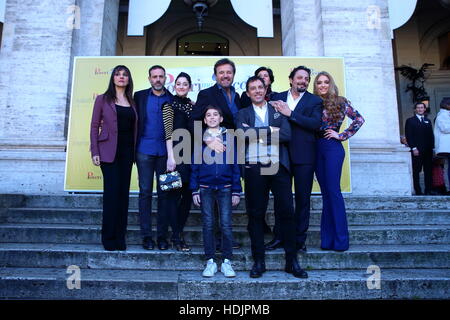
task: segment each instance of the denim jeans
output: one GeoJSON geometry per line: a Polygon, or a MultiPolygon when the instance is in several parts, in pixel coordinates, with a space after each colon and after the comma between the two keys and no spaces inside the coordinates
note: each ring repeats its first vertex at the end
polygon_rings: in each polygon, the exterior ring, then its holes
{"type": "MultiPolygon", "coordinates": [[[[155,172],[157,177],[166,171],[167,156],[153,156],[144,154],[137,152],[136,159],[139,181],[139,212],[141,232],[142,237],[152,237],[152,225],[151,220],[153,188],[153,183],[155,172]]],[[[157,223],[157,240],[167,239],[168,224],[167,199],[169,194],[160,190],[159,181],[157,178],[157,189],[158,199],[157,204],[158,208],[157,223]]]]}
{"type": "Polygon", "coordinates": [[[231,188],[224,188],[220,189],[201,187],[200,192],[201,208],[203,224],[203,239],[205,254],[207,260],[215,257],[215,252],[216,248],[215,244],[214,225],[214,206],[217,201],[219,211],[220,227],[222,235],[222,239],[221,243],[222,247],[222,259],[232,259],[232,245],[233,241],[232,228],[232,195],[231,188]]]}

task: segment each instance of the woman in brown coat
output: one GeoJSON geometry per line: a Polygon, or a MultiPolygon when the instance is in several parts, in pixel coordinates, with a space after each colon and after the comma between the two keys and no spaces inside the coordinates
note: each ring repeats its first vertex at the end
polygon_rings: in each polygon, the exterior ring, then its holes
{"type": "Polygon", "coordinates": [[[103,209],[102,232],[102,244],[107,251],[126,250],[126,235],[130,180],[135,151],[137,128],[137,115],[132,97],[133,89],[133,83],[130,71],[126,66],[120,65],[115,67],[112,71],[108,88],[105,93],[97,97],[94,106],[90,130],[91,152],[93,164],[101,167],[103,175],[103,209]]]}

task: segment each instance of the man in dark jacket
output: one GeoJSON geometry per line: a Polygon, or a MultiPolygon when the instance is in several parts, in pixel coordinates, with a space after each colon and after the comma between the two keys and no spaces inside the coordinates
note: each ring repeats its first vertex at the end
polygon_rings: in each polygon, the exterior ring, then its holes
{"type": "Polygon", "coordinates": [[[412,117],[407,119],[405,125],[405,131],[406,139],[411,151],[413,172],[413,182],[416,195],[422,195],[422,192],[419,179],[419,174],[423,167],[425,182],[425,195],[430,194],[432,186],[432,165],[434,142],[434,136],[431,121],[425,117],[426,105],[421,102],[417,102],[414,107],[415,115],[412,117]]]}
{"type": "Polygon", "coordinates": [[[266,87],[264,81],[256,75],[248,79],[246,86],[248,95],[252,103],[249,107],[240,110],[236,118],[237,135],[240,140],[245,142],[245,167],[244,171],[246,206],[249,219],[248,228],[251,240],[251,246],[254,263],[249,276],[255,278],[261,277],[266,270],[265,263],[264,232],[264,220],[269,199],[269,191],[273,194],[275,201],[279,204],[278,209],[280,228],[280,235],[284,244],[286,264],[285,271],[299,278],[308,278],[307,273],[300,267],[297,258],[295,235],[295,226],[290,165],[287,143],[291,138],[291,128],[287,118],[278,112],[269,104],[265,101],[266,87]]]}
{"type": "MultiPolygon", "coordinates": [[[[309,225],[310,211],[310,198],[312,189],[315,165],[316,143],[315,131],[320,128],[322,116],[323,103],[321,98],[307,91],[310,80],[311,70],[303,66],[298,66],[292,70],[289,76],[290,86],[290,90],[280,93],[273,97],[275,107],[279,112],[288,117],[292,130],[292,137],[289,143],[289,149],[293,178],[294,176],[295,192],[296,238],[298,250],[305,252],[307,248],[305,244],[309,225]]],[[[268,248],[280,246],[280,239],[275,239],[268,244],[268,248]]]]}
{"type": "Polygon", "coordinates": [[[203,120],[202,118],[206,107],[210,105],[220,107],[223,114],[223,121],[222,126],[228,129],[235,129],[234,120],[235,116],[241,107],[239,94],[235,90],[233,83],[236,70],[235,64],[231,60],[224,58],[216,62],[214,66],[214,73],[216,80],[216,84],[199,92],[195,106],[192,113],[193,120],[203,120]]]}
{"type": "MultiPolygon", "coordinates": [[[[139,214],[143,249],[152,250],[156,246],[152,238],[151,221],[153,187],[153,183],[155,172],[157,177],[166,171],[167,155],[162,110],[163,104],[171,102],[173,98],[172,94],[164,88],[166,77],[165,69],[162,66],[156,65],[149,69],[149,80],[152,88],[139,91],[134,94],[134,99],[139,117],[136,158],[139,180],[139,214]]],[[[158,211],[157,236],[158,248],[163,251],[168,249],[167,235],[168,227],[168,218],[166,213],[167,193],[161,192],[158,179],[158,211]]]]}

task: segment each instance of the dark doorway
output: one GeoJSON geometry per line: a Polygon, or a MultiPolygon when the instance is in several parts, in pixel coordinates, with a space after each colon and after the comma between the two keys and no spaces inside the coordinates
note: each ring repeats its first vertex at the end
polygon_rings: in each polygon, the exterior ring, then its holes
{"type": "Polygon", "coordinates": [[[180,56],[192,55],[209,56],[229,56],[229,44],[228,40],[215,34],[209,33],[200,32],[191,34],[181,37],[177,41],[177,55],[180,56]]]}

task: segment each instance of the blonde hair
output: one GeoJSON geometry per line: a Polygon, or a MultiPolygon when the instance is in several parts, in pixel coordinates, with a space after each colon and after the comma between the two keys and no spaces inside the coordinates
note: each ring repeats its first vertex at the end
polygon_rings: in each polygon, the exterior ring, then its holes
{"type": "Polygon", "coordinates": [[[345,98],[339,96],[339,91],[331,74],[325,71],[321,71],[316,75],[314,82],[314,94],[320,96],[323,100],[324,109],[334,122],[338,122],[342,118],[343,112],[341,105],[345,100],[345,98]],[[329,81],[329,87],[328,92],[324,95],[320,95],[318,88],[317,81],[321,76],[326,76],[329,81]]]}

